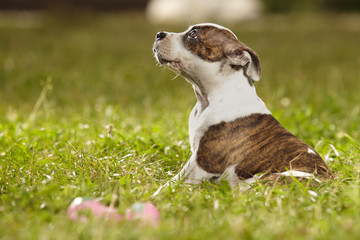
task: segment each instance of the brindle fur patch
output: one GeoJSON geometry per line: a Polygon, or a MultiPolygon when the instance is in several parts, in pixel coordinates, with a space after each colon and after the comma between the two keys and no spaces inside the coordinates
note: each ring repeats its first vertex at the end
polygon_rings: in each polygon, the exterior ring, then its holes
{"type": "MultiPolygon", "coordinates": [[[[213,62],[214,61],[219,61],[226,57],[224,53],[224,48],[225,44],[239,44],[239,42],[233,34],[225,29],[220,29],[213,26],[196,26],[186,33],[183,40],[185,47],[198,56],[207,61],[213,62]],[[197,38],[190,38],[189,33],[193,30],[197,30],[197,38]]],[[[244,49],[246,46],[243,43],[244,49]]]]}
{"type": "Polygon", "coordinates": [[[318,176],[327,178],[332,176],[330,171],[318,153],[306,143],[296,137],[280,125],[280,124],[273,116],[265,114],[253,114],[247,117],[241,118],[231,122],[222,122],[210,127],[200,141],[199,148],[197,154],[197,161],[200,167],[206,171],[211,173],[222,174],[228,166],[236,165],[235,171],[240,180],[250,178],[259,173],[277,173],[289,170],[294,170],[312,173],[318,176]],[[314,153],[309,153],[308,149],[314,150],[314,153]]]}

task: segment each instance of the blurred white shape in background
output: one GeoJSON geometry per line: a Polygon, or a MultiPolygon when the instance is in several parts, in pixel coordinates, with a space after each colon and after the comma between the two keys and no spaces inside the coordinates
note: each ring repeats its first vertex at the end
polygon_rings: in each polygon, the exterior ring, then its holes
{"type": "Polygon", "coordinates": [[[150,21],[154,23],[180,23],[193,24],[201,22],[216,21],[227,23],[232,23],[242,21],[251,20],[259,17],[262,11],[262,5],[260,0],[150,0],[146,10],[147,16],[150,21]]]}

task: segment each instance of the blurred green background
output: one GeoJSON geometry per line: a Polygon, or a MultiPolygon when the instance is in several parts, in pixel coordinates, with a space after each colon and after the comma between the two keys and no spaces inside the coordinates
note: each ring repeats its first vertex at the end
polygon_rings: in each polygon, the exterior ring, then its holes
{"type": "MultiPolygon", "coordinates": [[[[179,100],[181,105],[193,101],[189,97],[191,90],[180,78],[173,81],[167,81],[176,75],[155,67],[151,49],[155,33],[160,30],[183,31],[188,26],[178,25],[150,24],[143,13],[148,1],[142,0],[75,1],[67,0],[50,2],[41,0],[29,2],[20,0],[13,1],[7,0],[0,3],[0,9],[16,11],[0,11],[0,99],[2,103],[31,108],[40,94],[42,83],[51,77],[53,90],[49,99],[49,105],[68,107],[80,104],[93,104],[99,100],[125,106],[141,103],[150,106],[154,103],[168,103],[168,98],[179,100]],[[27,9],[44,11],[17,11],[27,9]]],[[[227,24],[237,35],[240,39],[258,52],[263,68],[263,76],[258,88],[266,101],[275,104],[277,99],[271,99],[279,95],[290,96],[294,102],[301,97],[301,101],[324,102],[333,101],[335,105],[342,105],[340,97],[356,102],[357,95],[351,93],[358,91],[359,67],[359,14],[339,14],[338,12],[359,10],[360,2],[353,0],[338,1],[332,0],[302,1],[263,0],[265,11],[260,18],[247,22],[227,24]]]]}
{"type": "MultiPolygon", "coordinates": [[[[111,104],[140,113],[149,112],[182,112],[186,115],[195,102],[191,87],[180,77],[173,79],[176,75],[170,71],[157,67],[152,52],[152,45],[156,32],[161,30],[174,31],[184,31],[188,26],[172,25],[158,25],[149,23],[141,11],[113,12],[83,11],[77,12],[1,12],[0,17],[0,111],[4,114],[12,109],[21,112],[31,112],[47,79],[51,79],[52,90],[48,92],[46,104],[47,111],[55,113],[60,110],[77,111],[86,107],[91,108],[97,104],[111,104]]],[[[308,106],[318,115],[324,112],[337,115],[330,121],[338,127],[353,125],[347,121],[355,120],[359,112],[360,47],[360,18],[358,14],[308,13],[265,14],[257,20],[226,25],[238,35],[239,39],[254,49],[259,54],[263,70],[262,79],[257,85],[258,93],[272,111],[290,110],[289,103],[295,106],[308,106]]]]}

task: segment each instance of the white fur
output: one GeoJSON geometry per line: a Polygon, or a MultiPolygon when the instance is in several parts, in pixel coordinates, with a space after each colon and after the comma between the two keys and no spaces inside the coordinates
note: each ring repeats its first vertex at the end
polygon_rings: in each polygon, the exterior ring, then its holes
{"type": "MultiPolygon", "coordinates": [[[[273,173],[276,175],[285,176],[289,177],[290,176],[301,178],[310,179],[314,180],[318,182],[322,182],[320,180],[316,178],[313,174],[305,172],[293,170],[289,170],[291,171],[287,171],[279,173],[273,173]]],[[[261,179],[264,175],[265,174],[260,174],[262,175],[255,175],[254,177],[244,180],[246,181],[241,182],[240,183],[238,179],[238,186],[240,191],[242,192],[247,190],[252,187],[250,185],[256,182],[261,179]]]]}
{"type": "Polygon", "coordinates": [[[275,173],[276,175],[287,176],[287,177],[291,176],[296,177],[309,179],[313,179],[317,181],[318,182],[320,182],[320,180],[316,179],[314,175],[310,173],[306,172],[299,171],[295,170],[288,170],[290,171],[286,171],[281,173],[275,173]]]}
{"type": "Polygon", "coordinates": [[[308,148],[308,153],[312,154],[316,154],[312,149],[308,148]]]}
{"type": "Polygon", "coordinates": [[[162,186],[152,195],[154,196],[158,195],[163,188],[168,186],[172,183],[176,182],[180,180],[184,180],[184,183],[193,184],[199,184],[203,181],[215,176],[215,177],[219,175],[215,174],[212,174],[205,171],[199,167],[196,161],[196,154],[192,154],[191,158],[190,159],[184,166],[181,171],[168,182],[163,186],[162,186]]]}
{"type": "MultiPolygon", "coordinates": [[[[189,134],[192,153],[196,152],[199,142],[201,138],[209,127],[223,121],[230,121],[256,113],[271,114],[263,102],[257,95],[254,85],[250,84],[242,69],[235,71],[228,65],[223,66],[223,71],[219,71],[223,63],[219,62],[206,62],[183,47],[182,39],[185,33],[194,26],[190,26],[184,33],[167,33],[168,35],[165,39],[161,41],[162,46],[159,53],[164,59],[171,60],[180,61],[179,68],[174,68],[172,64],[166,65],[176,72],[180,73],[179,69],[180,68],[194,79],[186,78],[194,87],[195,92],[198,92],[198,101],[190,114],[189,123],[189,134]],[[204,103],[202,99],[206,97],[209,105],[204,110],[204,103]],[[201,84],[203,89],[198,86],[201,84]]],[[[219,25],[211,23],[204,23],[197,26],[211,25],[218,28],[225,29],[233,34],[229,29],[219,25]]]]}
{"type": "Polygon", "coordinates": [[[202,113],[200,107],[201,104],[197,103],[190,114],[189,123],[189,133],[191,148],[193,152],[197,150],[201,138],[209,127],[224,121],[232,121],[238,118],[248,116],[255,113],[271,114],[261,99],[256,94],[254,86],[250,86],[247,79],[244,75],[242,70],[241,70],[229,76],[224,81],[222,85],[218,86],[214,84],[216,89],[209,89],[208,99],[209,105],[202,113]],[[194,115],[197,111],[198,115],[194,115]]]}
{"type": "Polygon", "coordinates": [[[227,168],[222,175],[218,178],[217,182],[224,180],[228,181],[229,185],[233,187],[239,184],[239,179],[235,171],[236,165],[234,165],[232,166],[227,168]]]}

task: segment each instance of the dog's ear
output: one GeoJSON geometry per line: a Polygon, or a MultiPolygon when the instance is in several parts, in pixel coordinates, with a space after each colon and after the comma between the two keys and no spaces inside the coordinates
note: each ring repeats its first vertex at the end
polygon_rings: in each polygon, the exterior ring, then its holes
{"type": "Polygon", "coordinates": [[[261,68],[259,58],[257,54],[251,49],[242,44],[238,43],[240,44],[232,44],[228,46],[225,47],[224,52],[227,57],[230,61],[230,64],[234,66],[240,66],[244,67],[244,71],[246,75],[252,79],[254,81],[258,81],[260,80],[261,72],[261,68]]]}

